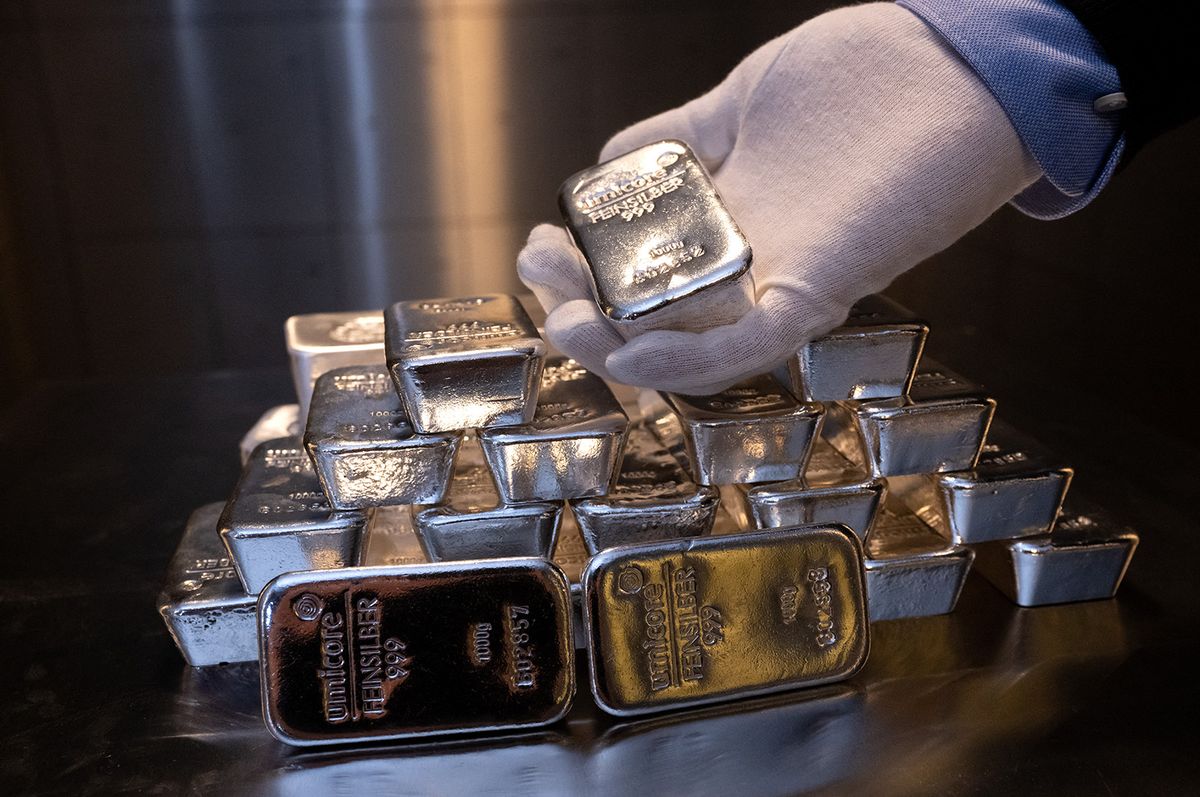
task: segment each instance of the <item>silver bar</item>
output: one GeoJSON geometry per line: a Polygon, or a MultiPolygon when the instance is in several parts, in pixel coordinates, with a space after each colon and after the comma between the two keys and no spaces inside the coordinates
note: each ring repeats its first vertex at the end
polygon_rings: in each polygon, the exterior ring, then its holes
{"type": "Polygon", "coordinates": [[[259,602],[259,631],[264,717],[271,733],[285,743],[296,745],[328,744],[540,726],[556,721],[568,710],[574,691],[574,650],[571,642],[569,590],[564,576],[552,563],[541,559],[504,559],[465,564],[359,568],[284,575],[269,584],[259,602]]]}
{"type": "Polygon", "coordinates": [[[328,504],[311,461],[297,438],[287,437],[261,443],[253,452],[220,519],[220,534],[234,562],[245,591],[256,596],[271,579],[285,572],[347,567],[358,564],[366,518],[361,511],[336,511],[328,504]]]}
{"type": "Polygon", "coordinates": [[[1053,457],[1034,441],[997,419],[992,424],[977,465],[970,471],[893,478],[889,486],[901,501],[948,540],[957,544],[971,544],[1049,534],[1062,505],[1073,475],[1072,469],[1058,465],[1053,457]]]}
{"type": "Polygon", "coordinates": [[[613,481],[623,446],[628,419],[620,404],[602,379],[589,372],[572,359],[558,358],[547,362],[542,374],[534,419],[530,424],[479,430],[479,439],[502,501],[508,503],[578,499],[606,494],[613,481]]]}
{"type": "Polygon", "coordinates": [[[545,346],[528,315],[512,295],[492,294],[469,297],[398,302],[386,311],[386,349],[388,366],[407,413],[416,430],[422,434],[493,426],[526,424],[532,421],[545,350],[545,346]]]}
{"type": "Polygon", "coordinates": [[[803,476],[790,481],[757,485],[738,485],[729,495],[729,501],[739,503],[754,528],[771,528],[813,524],[841,524],[847,526],[861,539],[866,539],[886,490],[883,479],[869,477],[864,471],[844,458],[827,441],[819,440],[814,443],[813,452],[803,476]]]}
{"type": "Polygon", "coordinates": [[[881,510],[867,541],[865,567],[870,618],[871,622],[945,614],[953,611],[975,555],[970,548],[949,544],[919,518],[895,502],[881,510]]]}
{"type": "Polygon", "coordinates": [[[195,667],[257,660],[256,597],[245,593],[238,579],[234,566],[217,533],[218,520],[224,508],[222,501],[197,508],[189,518],[181,540],[167,570],[166,582],[159,598],[159,610],[172,637],[188,664],[195,667]]]}
{"type": "Polygon", "coordinates": [[[1017,540],[988,542],[974,547],[977,557],[977,570],[1016,604],[1027,607],[1112,598],[1116,594],[1139,542],[1138,534],[1103,511],[1089,508],[1084,511],[1067,504],[1050,535],[1017,540]]]}
{"type": "Polygon", "coordinates": [[[839,327],[807,344],[788,361],[790,385],[797,396],[806,401],[863,400],[907,395],[929,330],[906,309],[882,295],[871,295],[854,304],[846,321],[839,327]]]}
{"type": "Polygon", "coordinates": [[[500,502],[492,477],[485,465],[473,463],[478,456],[478,444],[466,440],[444,504],[415,511],[415,526],[427,556],[433,562],[519,556],[537,556],[549,558],[555,546],[564,506],[563,502],[542,502],[506,505],[500,502]]]}
{"type": "Polygon", "coordinates": [[[245,465],[255,447],[265,441],[287,436],[299,436],[303,431],[300,421],[300,407],[297,403],[273,407],[266,411],[243,437],[239,445],[241,465],[245,465]]]}
{"type": "Polygon", "coordinates": [[[607,496],[571,502],[572,511],[578,523],[584,545],[590,554],[618,545],[704,535],[711,531],[719,501],[716,489],[696,485],[679,464],[643,426],[634,426],[629,429],[622,462],[612,489],[607,496]]]}
{"type": "Polygon", "coordinates": [[[678,453],[682,437],[684,455],[696,482],[705,485],[782,481],[796,478],[802,471],[813,441],[818,435],[824,412],[820,404],[798,402],[776,378],[770,375],[760,375],[744,381],[712,396],[685,396],[677,394],[664,394],[663,398],[674,414],[663,413],[651,419],[651,427],[670,451],[678,453]]]}
{"type": "Polygon", "coordinates": [[[375,365],[384,363],[384,325],[382,312],[378,310],[320,313],[292,316],[286,320],[285,333],[295,388],[300,410],[300,427],[307,415],[314,385],[321,374],[334,368],[352,365],[375,365]]]}
{"type": "Polygon", "coordinates": [[[841,454],[877,478],[926,473],[968,470],[975,466],[995,409],[995,401],[985,396],[981,389],[925,358],[913,382],[909,396],[865,401],[838,401],[829,404],[824,431],[825,436],[841,454]]]}
{"type": "Polygon", "coordinates": [[[413,521],[411,506],[384,506],[369,510],[362,562],[364,566],[400,566],[427,563],[427,559],[422,548],[413,521]]]}
{"type": "Polygon", "coordinates": [[[750,246],[723,203],[702,163],[684,141],[665,140],[647,145],[573,175],[560,188],[559,203],[566,225],[590,266],[597,303],[626,338],[653,329],[702,330],[737,321],[755,302],[750,246]]]}
{"type": "Polygon", "coordinates": [[[849,530],[836,526],[778,530],[737,535],[685,539],[608,549],[593,557],[583,575],[585,623],[589,634],[589,662],[593,696],[604,711],[623,716],[827,683],[851,677],[866,660],[868,637],[861,545],[849,530]]]}
{"type": "Polygon", "coordinates": [[[360,509],[379,505],[430,504],[441,501],[448,486],[461,433],[415,434],[387,371],[383,365],[339,367],[323,374],[317,382],[303,439],[330,503],[337,509],[360,509]]]}

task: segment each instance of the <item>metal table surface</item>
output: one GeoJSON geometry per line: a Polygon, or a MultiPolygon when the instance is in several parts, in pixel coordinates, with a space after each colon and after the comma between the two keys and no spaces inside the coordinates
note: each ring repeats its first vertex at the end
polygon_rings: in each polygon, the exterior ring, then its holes
{"type": "Polygon", "coordinates": [[[1193,511],[1196,490],[1188,472],[1197,452],[1150,434],[1136,424],[1137,407],[1116,408],[1108,401],[1013,403],[1012,410],[1078,467],[1080,488],[1137,527],[1143,539],[1118,600],[1021,611],[973,574],[953,615],[875,625],[869,665],[845,686],[619,723],[598,712],[584,686],[568,719],[544,732],[510,737],[322,751],[293,751],[269,737],[259,715],[256,671],[244,666],[191,671],[177,654],[156,611],[155,599],[166,564],[191,509],[227,495],[237,475],[237,441],[264,409],[290,400],[287,373],[257,371],[129,381],[42,384],[5,413],[1,428],[6,554],[0,562],[0,666],[5,692],[0,708],[0,791],[4,793],[145,794],[521,794],[788,795],[801,793],[936,794],[1193,794],[1200,779],[1197,733],[1198,593],[1193,573],[1200,547],[1193,511]]]}

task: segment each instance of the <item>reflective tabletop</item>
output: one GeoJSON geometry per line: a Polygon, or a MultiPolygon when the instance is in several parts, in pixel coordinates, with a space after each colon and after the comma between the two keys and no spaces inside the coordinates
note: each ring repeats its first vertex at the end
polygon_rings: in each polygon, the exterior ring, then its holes
{"type": "Polygon", "coordinates": [[[953,615],[874,624],[868,663],[846,684],[678,712],[618,720],[599,712],[586,687],[586,661],[577,658],[580,691],[567,718],[540,732],[338,749],[292,749],[272,739],[261,721],[257,669],[247,664],[192,670],[177,653],[156,610],[156,594],[190,511],[229,494],[238,473],[238,441],[266,408],[289,401],[290,379],[284,370],[210,374],[137,381],[44,384],[6,410],[0,425],[10,555],[0,560],[0,673],[7,688],[0,704],[0,780],[4,794],[517,794],[784,795],[803,794],[1193,794],[1200,779],[1195,666],[1200,653],[1200,589],[1191,570],[1200,555],[1194,484],[1182,475],[1197,453],[1172,440],[1149,440],[1135,423],[1112,419],[1113,403],[1080,401],[1076,407],[1006,404],[1001,392],[1001,412],[1059,450],[1078,470],[1076,488],[1138,529],[1143,540],[1117,600],[1021,610],[973,573],[953,615]],[[1150,450],[1161,460],[1134,470],[1150,450]],[[1103,441],[1087,432],[1107,428],[1103,441]]]}

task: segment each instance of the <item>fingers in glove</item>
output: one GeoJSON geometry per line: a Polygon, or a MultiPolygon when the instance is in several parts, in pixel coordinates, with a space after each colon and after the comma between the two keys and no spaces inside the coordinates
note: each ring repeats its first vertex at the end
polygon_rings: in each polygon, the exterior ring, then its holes
{"type": "Polygon", "coordinates": [[[656,331],[640,335],[609,355],[605,364],[614,380],[626,384],[692,395],[706,395],[718,392],[750,376],[772,370],[814,336],[826,332],[840,320],[792,291],[782,288],[769,288],[747,314],[737,322],[700,333],[656,331]]]}
{"type": "Polygon", "coordinates": [[[564,302],[548,315],[545,325],[546,336],[553,345],[565,354],[580,362],[584,367],[606,379],[612,379],[605,365],[607,357],[625,342],[590,297],[564,302]]]}
{"type": "Polygon", "coordinates": [[[551,224],[541,224],[533,228],[524,247],[517,256],[517,269],[520,279],[535,295],[548,314],[563,303],[579,299],[590,299],[592,295],[590,280],[585,260],[563,227],[551,224]]]}

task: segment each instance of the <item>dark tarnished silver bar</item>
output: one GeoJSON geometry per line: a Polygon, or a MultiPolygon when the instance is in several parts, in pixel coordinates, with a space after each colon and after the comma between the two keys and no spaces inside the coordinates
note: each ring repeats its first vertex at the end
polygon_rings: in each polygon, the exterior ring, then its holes
{"type": "Polygon", "coordinates": [[[559,203],[566,225],[589,265],[597,304],[626,337],[653,329],[676,329],[698,331],[737,321],[755,303],[750,246],[724,205],[704,166],[685,142],[666,140],[652,143],[573,175],[560,188],[559,203]]]}
{"type": "Polygon", "coordinates": [[[866,539],[886,490],[883,479],[869,477],[864,470],[844,458],[826,441],[817,439],[803,477],[789,481],[757,485],[738,485],[729,498],[740,503],[755,528],[771,528],[813,524],[841,524],[847,526],[861,539],[866,539]]]}
{"type": "Polygon", "coordinates": [[[284,575],[267,586],[259,601],[259,631],[264,717],[273,736],[291,745],[316,745],[540,726],[556,721],[568,710],[574,691],[574,650],[571,640],[569,591],[564,575],[552,563],[539,559],[503,559],[464,564],[358,568],[284,575]]]}
{"type": "Polygon", "coordinates": [[[788,363],[792,390],[804,401],[862,400],[902,396],[908,393],[929,329],[907,309],[885,297],[873,294],[856,303],[841,326],[805,345],[788,363]]]}
{"type": "Polygon", "coordinates": [[[234,562],[243,586],[249,594],[258,594],[271,579],[285,572],[348,567],[359,564],[366,517],[362,511],[336,511],[328,503],[310,459],[297,438],[287,437],[261,443],[253,452],[220,519],[220,534],[234,562]]]}
{"type": "Polygon", "coordinates": [[[240,441],[240,464],[245,465],[254,449],[262,442],[287,436],[297,436],[303,433],[300,421],[300,407],[297,403],[273,407],[266,411],[240,441]]]}
{"type": "Polygon", "coordinates": [[[843,456],[866,469],[872,476],[887,477],[938,472],[969,470],[975,466],[995,409],[995,401],[987,397],[980,388],[926,358],[919,369],[907,397],[858,401],[839,401],[828,404],[824,435],[843,456]]]}
{"type": "Polygon", "coordinates": [[[897,497],[945,538],[957,544],[969,544],[1050,534],[1073,476],[1073,469],[1060,465],[1052,455],[1029,437],[996,419],[992,424],[978,462],[972,470],[891,479],[889,486],[897,497]]]}
{"type": "Polygon", "coordinates": [[[950,544],[915,515],[893,502],[881,510],[867,541],[865,567],[870,621],[879,621],[937,615],[952,612],[972,564],[973,554],[970,548],[950,544]]]}
{"type": "Polygon", "coordinates": [[[630,427],[624,453],[615,484],[607,496],[572,502],[571,506],[588,552],[593,553],[618,545],[705,535],[712,529],[719,501],[716,489],[695,484],[679,464],[644,426],[630,427]]]}
{"type": "Polygon", "coordinates": [[[1138,534],[1102,510],[1085,507],[1073,507],[1068,502],[1050,535],[1016,540],[989,542],[974,546],[978,571],[1016,604],[1028,607],[1111,598],[1116,594],[1139,542],[1138,534]]]}
{"type": "Polygon", "coordinates": [[[491,474],[479,461],[478,444],[473,441],[465,441],[444,504],[415,511],[415,525],[427,557],[434,562],[455,560],[521,556],[537,556],[549,558],[555,546],[564,507],[563,502],[536,502],[506,505],[500,502],[491,474]]]}
{"type": "Polygon", "coordinates": [[[418,433],[429,433],[529,423],[533,417],[545,351],[544,344],[530,318],[513,295],[493,294],[470,297],[409,301],[394,303],[386,312],[386,361],[409,418],[418,433]]]}
{"type": "Polygon", "coordinates": [[[677,394],[662,394],[671,413],[662,412],[649,420],[651,428],[669,450],[677,453],[681,448],[695,480],[704,485],[782,481],[795,478],[801,473],[809,455],[812,442],[818,435],[824,412],[820,404],[798,402],[774,376],[760,374],[712,396],[685,396],[677,394]]]}
{"type": "MultiPolygon", "coordinates": [[[[334,368],[353,365],[382,365],[384,361],[384,323],[382,311],[377,310],[368,311],[319,313],[291,316],[285,324],[285,333],[295,387],[300,409],[300,428],[306,418],[314,385],[321,374],[334,368]]],[[[287,432],[283,434],[294,434],[299,432],[287,432]]]]}
{"type": "Polygon", "coordinates": [[[442,500],[450,480],[461,432],[415,434],[384,365],[342,367],[324,373],[317,382],[303,439],[329,501],[336,509],[358,509],[383,505],[436,503],[442,500]]]}
{"type": "Polygon", "coordinates": [[[237,576],[234,566],[217,533],[218,520],[224,508],[223,501],[200,507],[191,514],[177,549],[168,567],[165,585],[159,597],[159,610],[172,637],[188,664],[196,667],[257,660],[257,635],[255,618],[256,596],[246,594],[237,576]]]}
{"type": "Polygon", "coordinates": [[[628,419],[623,409],[604,381],[567,357],[548,360],[542,373],[535,414],[531,424],[480,430],[478,437],[502,501],[507,503],[577,499],[606,494],[613,480],[624,442],[628,419]]]}
{"type": "Polygon", "coordinates": [[[401,566],[428,562],[416,533],[410,506],[384,506],[369,510],[362,562],[363,566],[401,566]]]}
{"type": "Polygon", "coordinates": [[[583,576],[585,621],[589,636],[589,661],[593,695],[604,710],[617,715],[630,715],[832,682],[852,676],[864,662],[869,648],[861,544],[844,526],[801,528],[679,540],[609,549],[593,557],[583,576]]]}

